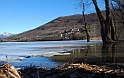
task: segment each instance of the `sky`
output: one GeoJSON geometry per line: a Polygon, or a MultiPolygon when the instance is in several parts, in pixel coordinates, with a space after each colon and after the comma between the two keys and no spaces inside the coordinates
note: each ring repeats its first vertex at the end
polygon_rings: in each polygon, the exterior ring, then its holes
{"type": "MultiPolygon", "coordinates": [[[[0,33],[7,32],[15,34],[21,33],[38,27],[58,17],[65,16],[66,16],[77,14],[81,14],[83,9],[79,8],[78,3],[76,0],[0,0],[0,33]]],[[[85,12],[86,14],[88,13],[95,12],[93,8],[95,7],[91,6],[90,5],[90,10],[89,7],[87,7],[85,12]]],[[[102,5],[99,6],[102,7],[102,5]]]]}

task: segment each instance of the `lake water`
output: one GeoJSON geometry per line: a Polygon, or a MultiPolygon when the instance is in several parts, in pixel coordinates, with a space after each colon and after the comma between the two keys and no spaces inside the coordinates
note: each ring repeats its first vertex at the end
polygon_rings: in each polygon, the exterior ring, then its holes
{"type": "Polygon", "coordinates": [[[72,63],[71,62],[75,63],[80,62],[84,62],[92,64],[108,64],[106,65],[110,64],[108,65],[114,64],[114,65],[118,64],[119,65],[123,65],[124,67],[124,42],[116,44],[103,45],[100,43],[92,44],[94,45],[80,46],[83,48],[78,48],[67,52],[71,54],[69,55],[64,56],[58,55],[57,55],[50,57],[51,59],[59,63],[59,64],[63,64],[68,62],[72,63]]]}
{"type": "Polygon", "coordinates": [[[74,40],[70,41],[47,41],[29,42],[1,42],[0,45],[0,62],[7,61],[6,56],[7,54],[8,58],[8,62],[9,61],[11,65],[18,66],[28,66],[33,65],[45,67],[49,68],[59,66],[57,65],[63,64],[69,62],[74,62],[81,61],[90,62],[105,63],[110,64],[108,63],[120,64],[124,65],[124,51],[123,53],[124,47],[124,43],[122,43],[110,45],[103,46],[101,40],[92,40],[89,42],[88,42],[85,40],[74,40]]]}

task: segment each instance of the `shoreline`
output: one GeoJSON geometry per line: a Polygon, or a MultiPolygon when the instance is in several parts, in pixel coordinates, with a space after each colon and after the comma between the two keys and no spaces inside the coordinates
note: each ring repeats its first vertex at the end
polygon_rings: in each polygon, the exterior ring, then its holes
{"type": "Polygon", "coordinates": [[[124,76],[124,66],[116,65],[105,65],[101,66],[97,65],[91,65],[84,63],[77,63],[73,64],[66,64],[62,66],[57,66],[59,67],[49,69],[45,68],[35,68],[35,66],[33,67],[34,66],[27,68],[26,67],[23,71],[22,69],[22,78],[27,78],[25,77],[32,78],[36,78],[34,77],[43,78],[62,78],[60,77],[65,78],[123,78],[124,76]]]}
{"type": "MultiPolygon", "coordinates": [[[[87,63],[93,64],[91,63],[95,62],[100,63],[102,61],[107,62],[108,64],[113,62],[117,64],[118,63],[122,64],[123,62],[123,58],[122,60],[123,55],[122,51],[121,54],[119,49],[119,54],[117,50],[117,52],[113,52],[114,51],[116,50],[110,50],[113,51],[108,53],[110,54],[107,53],[108,50],[105,51],[105,52],[101,51],[102,49],[101,43],[102,44],[101,40],[95,40],[97,41],[93,40],[90,42],[86,42],[86,40],[78,40],[74,41],[65,41],[64,40],[64,44],[62,40],[61,42],[62,46],[58,45],[57,46],[58,42],[52,42],[52,41],[47,43],[50,43],[49,45],[52,43],[51,42],[53,43],[57,44],[54,46],[50,47],[51,46],[45,47],[40,50],[46,50],[47,48],[47,52],[45,52],[43,51],[43,54],[39,53],[42,55],[38,55],[38,57],[43,58],[49,59],[53,61],[58,63],[59,64],[63,64],[67,62],[68,62],[72,63],[71,62],[75,63],[80,62],[80,63],[86,59],[87,59],[87,63]],[[114,58],[115,58],[115,60],[111,59],[114,58]],[[65,43],[66,43],[69,43],[66,45],[65,43]],[[68,45],[70,46],[68,47],[67,47],[67,45],[68,45]],[[58,47],[56,48],[55,46],[56,46],[58,47]],[[72,61],[73,59],[74,61],[74,62],[72,61]],[[74,44],[71,43],[73,42],[74,44]],[[116,56],[115,53],[117,54],[116,56]],[[75,47],[73,47],[74,45],[75,47]],[[89,47],[89,51],[88,49],[89,47]],[[112,54],[110,53],[114,53],[112,54]],[[52,53],[52,57],[51,55],[52,53]],[[76,46],[75,45],[76,43],[76,46]],[[69,51],[68,49],[69,48],[69,51]],[[73,48],[75,49],[72,49],[73,48]],[[114,56],[111,56],[112,55],[114,56]],[[98,59],[100,60],[97,60],[98,59]],[[90,61],[91,60],[93,61],[90,61]]],[[[21,55],[18,57],[25,57],[22,59],[26,59],[26,60],[31,62],[32,58],[37,59],[37,56],[30,55],[34,53],[33,52],[27,52],[27,54],[31,56],[26,56],[21,55]],[[30,54],[29,54],[28,53],[30,53],[30,54]],[[28,57],[30,58],[27,58],[28,57]]],[[[32,63],[27,62],[28,66],[30,66],[30,64],[34,65],[34,63],[38,65],[40,65],[34,62],[32,63]]],[[[42,59],[37,62],[41,63],[43,65],[44,65],[44,60],[43,60],[42,59]],[[43,64],[42,62],[41,62],[39,61],[43,61],[43,64]]],[[[34,45],[34,43],[39,44],[41,44],[37,47],[40,47],[43,42],[39,43],[41,42],[33,42],[34,45]]],[[[24,63],[17,64],[21,67],[22,64],[26,67],[26,63],[25,66],[24,63]]],[[[22,62],[24,61],[18,58],[16,59],[20,61],[22,62]]],[[[27,42],[26,45],[29,44],[33,44],[27,42]]],[[[16,44],[18,43],[20,46],[20,43],[17,42],[16,44]]],[[[23,41],[21,44],[24,44],[23,41]]],[[[35,54],[35,51],[38,51],[36,50],[34,50],[34,51],[35,54]]],[[[14,59],[15,61],[17,60],[15,59],[14,59]]],[[[17,65],[16,63],[15,67],[17,65]]],[[[18,61],[16,62],[19,63],[18,61]]],[[[48,65],[47,62],[46,64],[48,65]]],[[[37,46],[36,44],[35,46],[37,46]]],[[[12,65],[14,65],[13,63],[12,65]]],[[[27,47],[26,48],[27,50],[27,47]]],[[[9,59],[9,56],[8,57],[9,59]]]]}
{"type": "Polygon", "coordinates": [[[60,66],[54,68],[48,69],[44,67],[40,67],[38,68],[34,66],[27,67],[23,69],[17,68],[16,68],[13,66],[9,65],[8,61],[6,64],[0,66],[0,71],[1,69],[0,76],[0,77],[5,78],[124,78],[124,66],[118,65],[99,65],[93,64],[93,65],[86,63],[75,63],[67,64],[60,66]]]}

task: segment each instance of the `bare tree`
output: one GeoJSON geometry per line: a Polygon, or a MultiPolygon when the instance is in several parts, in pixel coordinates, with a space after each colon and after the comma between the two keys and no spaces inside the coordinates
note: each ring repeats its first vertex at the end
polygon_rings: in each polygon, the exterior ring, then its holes
{"type": "Polygon", "coordinates": [[[117,3],[119,7],[122,7],[120,8],[124,9],[124,0],[111,0],[117,3]]]}
{"type": "Polygon", "coordinates": [[[84,22],[85,23],[84,27],[86,34],[87,38],[87,42],[90,42],[90,38],[87,25],[85,18],[85,13],[84,15],[85,8],[84,3],[82,3],[83,5],[83,11],[82,11],[84,22]]]}
{"type": "Polygon", "coordinates": [[[112,8],[113,9],[115,14],[119,17],[119,19],[115,19],[118,21],[122,23],[124,27],[124,0],[111,0],[111,4],[112,8]]]}
{"type": "Polygon", "coordinates": [[[88,2],[92,2],[92,3],[95,7],[96,12],[99,19],[99,20],[101,27],[101,35],[103,43],[103,44],[107,44],[115,42],[117,42],[116,27],[115,27],[112,15],[112,10],[111,12],[110,4],[109,0],[104,0],[105,2],[105,6],[106,16],[104,17],[101,12],[100,8],[98,7],[97,0],[81,0],[81,2],[85,2],[83,1],[88,2]]]}
{"type": "Polygon", "coordinates": [[[114,20],[113,22],[112,14],[109,3],[109,0],[105,0],[106,14],[106,19],[104,19],[103,15],[102,15],[100,10],[97,4],[97,1],[96,0],[92,0],[94,5],[99,19],[101,26],[101,33],[102,39],[104,44],[115,42],[117,41],[116,29],[114,25],[114,20]]]}

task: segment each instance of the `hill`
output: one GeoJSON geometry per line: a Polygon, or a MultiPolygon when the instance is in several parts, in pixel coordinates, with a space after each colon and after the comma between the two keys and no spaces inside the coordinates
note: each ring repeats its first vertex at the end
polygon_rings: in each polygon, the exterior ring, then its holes
{"type": "MultiPolygon", "coordinates": [[[[0,40],[3,41],[35,41],[52,40],[56,40],[71,39],[71,40],[78,39],[86,39],[86,35],[84,31],[81,32],[80,30],[84,27],[83,16],[80,14],[76,14],[74,15],[59,17],[45,24],[40,26],[37,28],[30,30],[27,31],[13,36],[2,39],[0,40]],[[72,32],[73,30],[77,31],[73,33],[72,32]],[[79,31],[78,31],[75,29],[79,29],[79,31]]],[[[86,22],[89,24],[90,28],[90,34],[91,38],[96,38],[100,37],[100,26],[98,18],[96,14],[97,13],[92,13],[87,15],[86,16],[86,22]]],[[[117,31],[117,32],[119,36],[117,37],[122,38],[124,38],[123,33],[123,29],[124,27],[120,24],[122,23],[116,23],[117,31]]],[[[102,13],[105,15],[105,12],[102,13]]]]}

